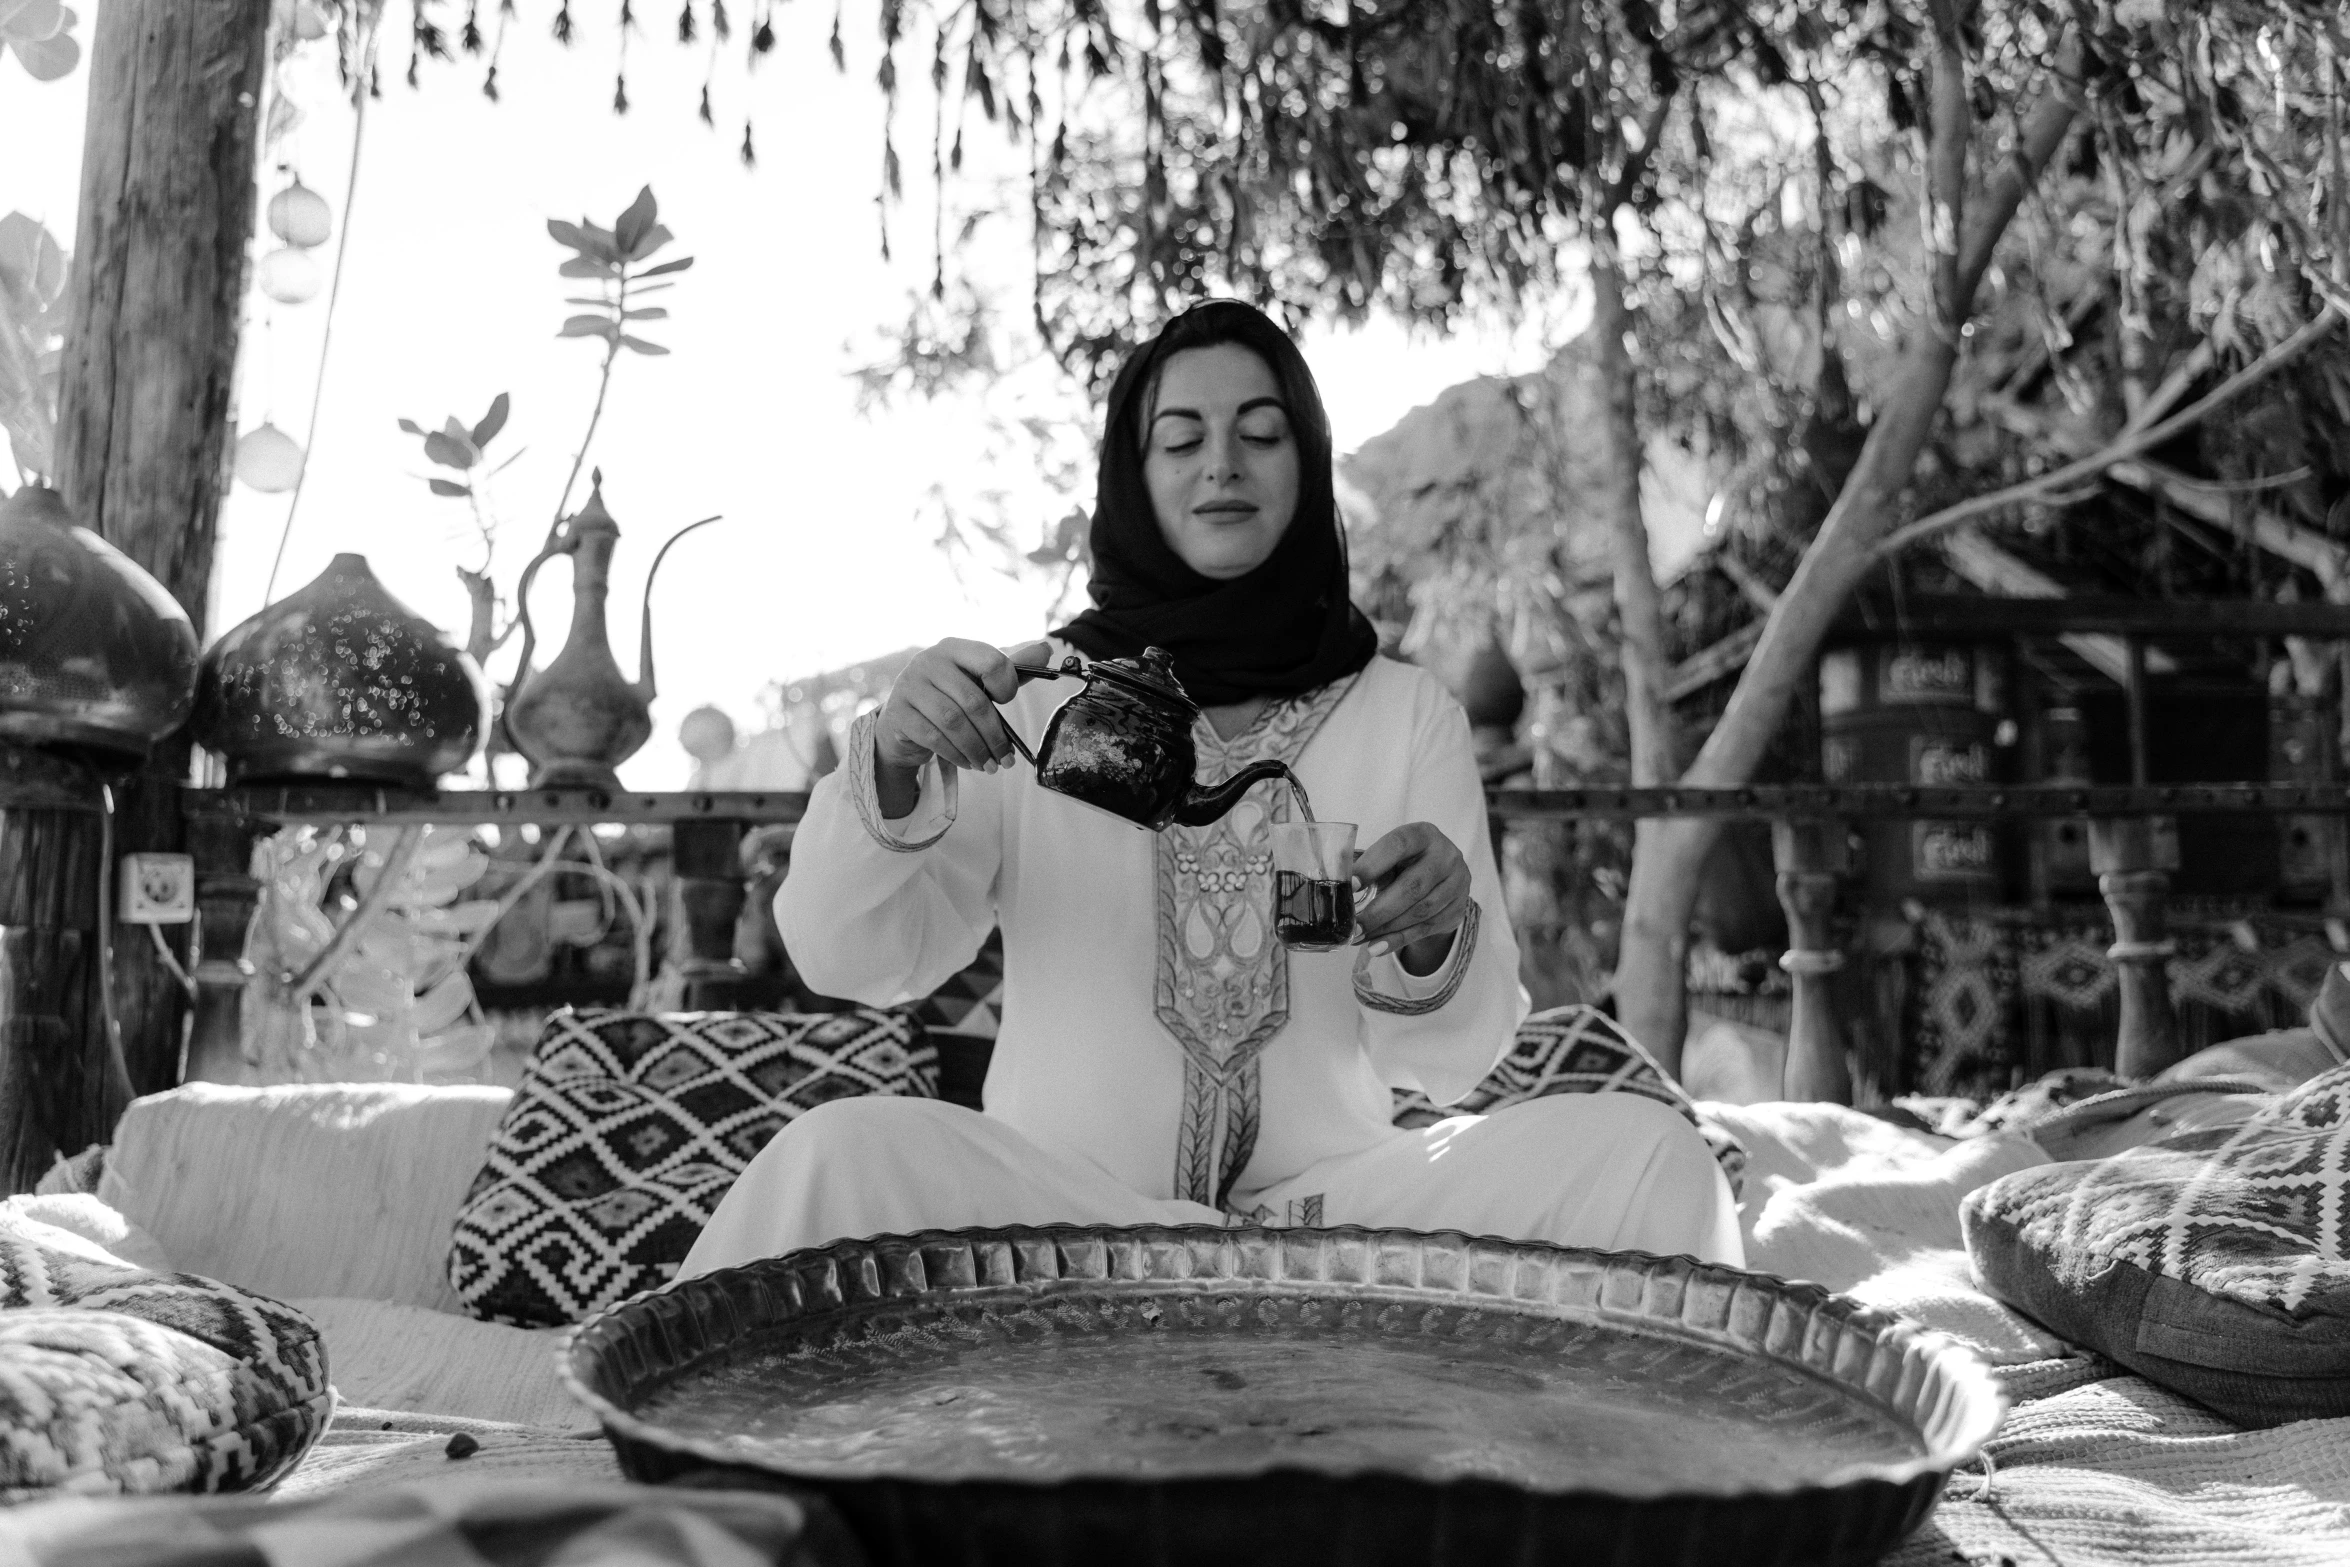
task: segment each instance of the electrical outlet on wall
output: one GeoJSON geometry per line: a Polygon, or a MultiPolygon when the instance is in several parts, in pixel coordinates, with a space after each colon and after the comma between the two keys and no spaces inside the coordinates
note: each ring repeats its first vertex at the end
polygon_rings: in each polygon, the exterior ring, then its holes
{"type": "Polygon", "coordinates": [[[120,863],[120,891],[117,918],[122,923],[156,925],[191,923],[195,912],[192,857],[175,853],[132,853],[124,856],[120,863]]]}

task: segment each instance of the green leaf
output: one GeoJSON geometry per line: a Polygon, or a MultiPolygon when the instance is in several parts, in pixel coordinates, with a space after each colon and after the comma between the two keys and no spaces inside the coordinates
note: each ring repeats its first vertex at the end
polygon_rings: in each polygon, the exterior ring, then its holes
{"type": "Polygon", "coordinates": [[[672,288],[676,285],[671,282],[660,282],[648,284],[637,284],[632,282],[629,289],[630,296],[635,297],[672,288]]]}
{"type": "Polygon", "coordinates": [[[471,492],[468,486],[452,481],[434,477],[427,480],[429,486],[434,494],[445,497],[458,498],[468,496],[471,492]]]}
{"type": "Polygon", "coordinates": [[[0,37],[12,42],[20,40],[34,42],[45,40],[64,30],[72,19],[72,14],[56,0],[0,0],[0,37]]]}
{"type": "Polygon", "coordinates": [[[670,354],[669,348],[632,336],[622,335],[618,339],[622,345],[641,354],[658,356],[670,354]]]}
{"type": "Polygon", "coordinates": [[[510,408],[510,395],[502,391],[495,398],[482,419],[471,428],[470,437],[476,449],[484,447],[503,429],[508,419],[510,408]]]}
{"type": "Polygon", "coordinates": [[[656,252],[671,242],[675,236],[665,226],[656,224],[627,252],[629,260],[639,260],[656,252]]]}
{"type": "Polygon", "coordinates": [[[654,227],[657,214],[657,202],[648,184],[614,223],[612,234],[620,256],[632,256],[654,227]]]}
{"type": "Polygon", "coordinates": [[[424,436],[427,432],[413,420],[401,417],[397,422],[399,427],[405,432],[417,436],[424,436]]]}
{"type": "Polygon", "coordinates": [[[589,315],[575,315],[568,318],[558,333],[558,337],[614,337],[619,331],[618,325],[606,317],[589,315]]]}
{"type": "Polygon", "coordinates": [[[584,219],[577,225],[550,218],[547,222],[548,231],[556,240],[586,257],[614,266],[619,264],[623,254],[612,233],[584,219]]]}
{"type": "Polygon", "coordinates": [[[565,296],[564,303],[609,308],[612,302],[610,296],[565,296]]]}
{"type": "Polygon", "coordinates": [[[667,319],[669,312],[663,307],[650,307],[641,309],[631,309],[623,312],[623,320],[632,320],[667,319]]]}
{"type": "Polygon", "coordinates": [[[641,279],[648,279],[689,269],[694,263],[695,258],[689,256],[676,259],[648,268],[636,275],[641,279]]]}
{"type": "Polygon", "coordinates": [[[559,266],[559,276],[571,278],[604,278],[612,276],[616,270],[615,265],[582,254],[567,260],[559,266]]]}
{"type": "Polygon", "coordinates": [[[72,73],[80,59],[80,45],[69,33],[61,32],[37,43],[15,38],[11,42],[26,73],[35,81],[44,82],[56,81],[72,73]]]}
{"type": "Polygon", "coordinates": [[[478,453],[467,440],[440,432],[430,432],[424,436],[424,450],[428,458],[437,463],[461,471],[469,470],[478,460],[478,453]]]}

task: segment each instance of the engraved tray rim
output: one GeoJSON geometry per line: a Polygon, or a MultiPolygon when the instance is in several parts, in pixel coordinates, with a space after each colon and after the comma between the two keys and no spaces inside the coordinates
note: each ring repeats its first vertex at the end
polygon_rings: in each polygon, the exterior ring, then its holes
{"type": "Polygon", "coordinates": [[[562,1380],[624,1454],[633,1446],[805,1484],[993,1485],[1046,1491],[1069,1484],[1240,1483],[1282,1476],[1341,1482],[1371,1478],[1434,1488],[1489,1485],[1540,1498],[1602,1497],[1630,1503],[1788,1498],[1875,1483],[1900,1488],[1943,1477],[1978,1454],[2003,1420],[2009,1399],[1973,1348],[1810,1283],[1684,1257],[1578,1248],[1455,1232],[1363,1227],[1294,1228],[1079,1224],[931,1230],[844,1240],[668,1283],[607,1308],[583,1322],[563,1350],[562,1380]],[[1077,1291],[1138,1294],[1283,1294],[1486,1305],[1518,1314],[1597,1322],[1627,1332],[1677,1337],[1795,1369],[1831,1384],[1905,1426],[1924,1450],[1907,1458],[1846,1464],[1805,1479],[1712,1486],[1539,1486],[1474,1474],[1440,1478],[1389,1465],[1319,1466],[1276,1457],[1205,1475],[1148,1476],[1084,1470],[1030,1477],[984,1472],[791,1468],[724,1441],[681,1433],[633,1413],[622,1400],[742,1341],[799,1321],[856,1314],[916,1298],[1033,1299],[1077,1291]]]}

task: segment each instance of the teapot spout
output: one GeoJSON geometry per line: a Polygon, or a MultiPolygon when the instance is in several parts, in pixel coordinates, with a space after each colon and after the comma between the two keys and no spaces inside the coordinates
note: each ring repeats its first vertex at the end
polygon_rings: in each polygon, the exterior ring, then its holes
{"type": "Polygon", "coordinates": [[[1209,825],[1227,813],[1252,786],[1269,779],[1291,777],[1287,764],[1277,760],[1266,760],[1252,764],[1214,786],[1193,786],[1173,811],[1172,822],[1193,828],[1209,825]]]}
{"type": "Polygon", "coordinates": [[[678,530],[662,546],[648,571],[642,602],[639,675],[631,685],[632,692],[649,706],[657,695],[653,650],[652,596],[654,580],[669,550],[686,535],[707,524],[721,520],[720,514],[701,519],[678,530]]]}

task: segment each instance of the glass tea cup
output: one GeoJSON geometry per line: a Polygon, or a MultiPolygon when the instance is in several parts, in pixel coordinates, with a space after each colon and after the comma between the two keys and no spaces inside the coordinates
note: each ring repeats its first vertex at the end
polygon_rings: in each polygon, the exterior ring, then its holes
{"type": "Polygon", "coordinates": [[[1337,822],[1276,822],[1271,825],[1272,855],[1275,874],[1275,933],[1280,941],[1297,951],[1326,951],[1345,946],[1353,939],[1355,929],[1352,872],[1355,855],[1356,824],[1337,822]]]}

